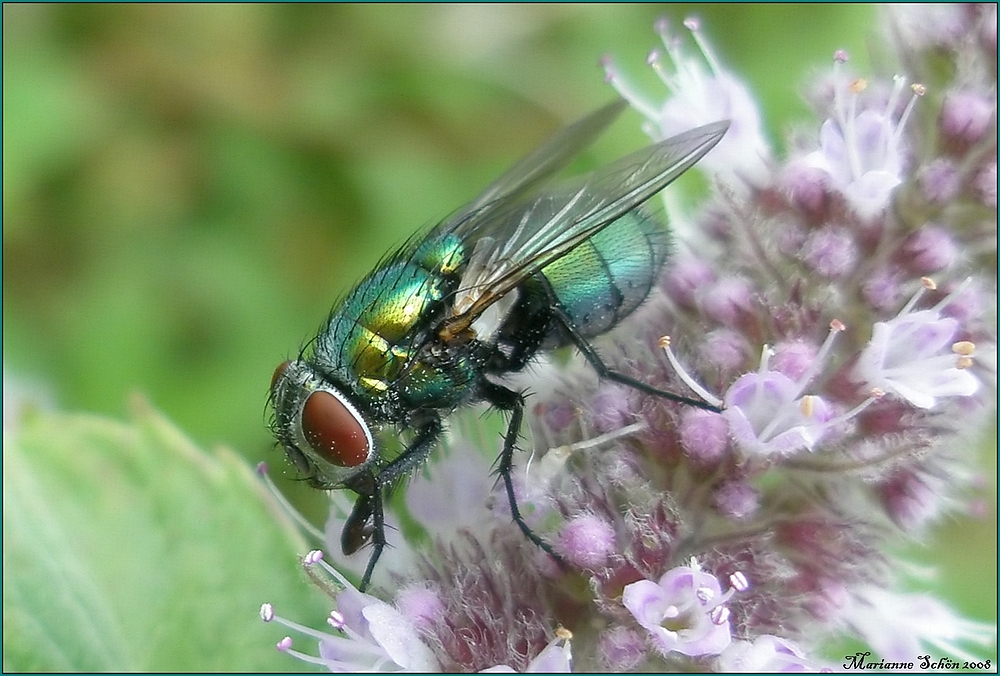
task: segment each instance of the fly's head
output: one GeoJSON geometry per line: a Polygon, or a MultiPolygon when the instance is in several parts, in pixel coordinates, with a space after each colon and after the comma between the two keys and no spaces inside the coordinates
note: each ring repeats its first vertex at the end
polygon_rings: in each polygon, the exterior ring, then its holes
{"type": "Polygon", "coordinates": [[[274,413],[273,431],[291,461],[318,488],[341,488],[355,483],[376,461],[377,453],[370,426],[356,405],[339,389],[318,374],[314,368],[304,361],[284,361],[274,372],[271,385],[271,401],[274,413]]]}

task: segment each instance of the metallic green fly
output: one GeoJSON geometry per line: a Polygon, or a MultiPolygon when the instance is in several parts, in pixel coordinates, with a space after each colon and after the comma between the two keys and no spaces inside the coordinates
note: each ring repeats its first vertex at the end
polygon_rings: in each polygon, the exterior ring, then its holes
{"type": "Polygon", "coordinates": [[[345,555],[370,542],[373,548],[360,588],[366,588],[385,543],[383,504],[385,492],[427,458],[443,433],[443,418],[458,408],[482,401],[511,415],[498,462],[514,520],[529,539],[558,559],[549,545],[526,525],[519,512],[512,483],[513,455],[523,416],[524,395],[501,384],[500,377],[523,369],[539,351],[574,344],[601,376],[658,396],[704,408],[713,408],[703,402],[660,390],[607,367],[588,340],[611,330],[646,299],[670,251],[670,234],[642,205],[706,154],[724,136],[729,122],[711,123],[640,150],[594,172],[559,184],[549,179],[589,145],[626,107],[621,101],[605,106],[567,128],[527,155],[455,215],[391,254],[336,306],[322,329],[297,359],[280,364],[273,376],[270,394],[274,410],[273,431],[290,459],[317,489],[352,489],[358,496],[340,538],[345,555]],[[387,426],[412,432],[407,447],[391,458],[372,433],[387,426]]]}

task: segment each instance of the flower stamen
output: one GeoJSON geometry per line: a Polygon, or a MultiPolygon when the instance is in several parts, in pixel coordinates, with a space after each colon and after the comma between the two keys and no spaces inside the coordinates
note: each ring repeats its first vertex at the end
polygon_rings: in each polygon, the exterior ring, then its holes
{"type": "Polygon", "coordinates": [[[670,348],[670,336],[664,336],[659,339],[658,344],[664,351],[672,367],[685,384],[707,403],[717,408],[721,408],[724,402],[719,398],[710,393],[693,378],[680,363],[676,356],[670,348]]]}
{"type": "Polygon", "coordinates": [[[277,487],[269,476],[268,467],[264,461],[257,465],[257,473],[262,479],[268,491],[282,509],[295,523],[299,528],[319,542],[323,542],[326,536],[305,518],[287,499],[284,495],[277,487]]]}

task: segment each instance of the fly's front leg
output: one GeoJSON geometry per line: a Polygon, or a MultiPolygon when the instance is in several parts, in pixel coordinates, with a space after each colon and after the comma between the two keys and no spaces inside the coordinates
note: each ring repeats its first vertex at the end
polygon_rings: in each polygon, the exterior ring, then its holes
{"type": "Polygon", "coordinates": [[[341,535],[341,547],[345,555],[353,554],[370,541],[373,549],[358,589],[364,592],[369,585],[374,568],[386,545],[382,486],[375,476],[370,474],[364,476],[363,484],[354,488],[359,494],[351,513],[345,523],[341,535]]]}
{"type": "Polygon", "coordinates": [[[345,523],[341,535],[341,545],[344,555],[350,555],[356,552],[373,537],[375,528],[372,523],[375,507],[377,492],[367,494],[359,494],[351,513],[345,523]]]}
{"type": "Polygon", "coordinates": [[[416,437],[407,449],[375,474],[362,475],[362,479],[346,486],[360,493],[342,531],[341,543],[344,554],[349,555],[357,551],[370,540],[372,544],[372,551],[359,588],[363,593],[368,587],[376,565],[386,545],[384,514],[384,494],[397,480],[411,471],[424,460],[434,447],[443,429],[440,418],[435,418],[424,424],[419,430],[416,437]]]}
{"type": "Polygon", "coordinates": [[[563,558],[553,550],[552,546],[533,531],[524,520],[519,510],[512,480],[513,456],[523,417],[524,397],[518,393],[488,381],[483,380],[483,393],[487,401],[497,408],[509,411],[511,416],[498,463],[497,471],[504,483],[513,520],[522,532],[529,540],[555,559],[559,564],[564,564],[563,558]]]}
{"type": "Polygon", "coordinates": [[[672,393],[655,387],[617,371],[607,365],[593,347],[574,325],[571,319],[560,306],[556,305],[553,308],[555,316],[571,338],[574,345],[578,348],[600,377],[620,383],[643,392],[679,403],[718,413],[721,409],[700,399],[696,399],[672,393]]]}

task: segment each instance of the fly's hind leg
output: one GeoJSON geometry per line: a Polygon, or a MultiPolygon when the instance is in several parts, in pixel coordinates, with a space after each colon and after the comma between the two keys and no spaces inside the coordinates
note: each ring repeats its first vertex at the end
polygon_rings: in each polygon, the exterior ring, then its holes
{"type": "Polygon", "coordinates": [[[543,550],[561,565],[565,563],[561,556],[555,552],[551,545],[532,530],[524,520],[518,505],[512,479],[514,453],[523,418],[524,398],[521,394],[488,381],[483,380],[483,394],[487,401],[495,407],[510,412],[511,417],[504,438],[503,447],[497,463],[497,472],[503,481],[511,511],[512,518],[526,538],[543,550]]]}
{"type": "Polygon", "coordinates": [[[562,308],[557,305],[553,308],[555,317],[571,338],[574,345],[578,348],[600,377],[620,383],[637,390],[683,404],[718,413],[722,412],[720,408],[702,400],[680,395],[657,388],[613,369],[606,364],[594,348],[575,326],[570,318],[562,308]]]}

